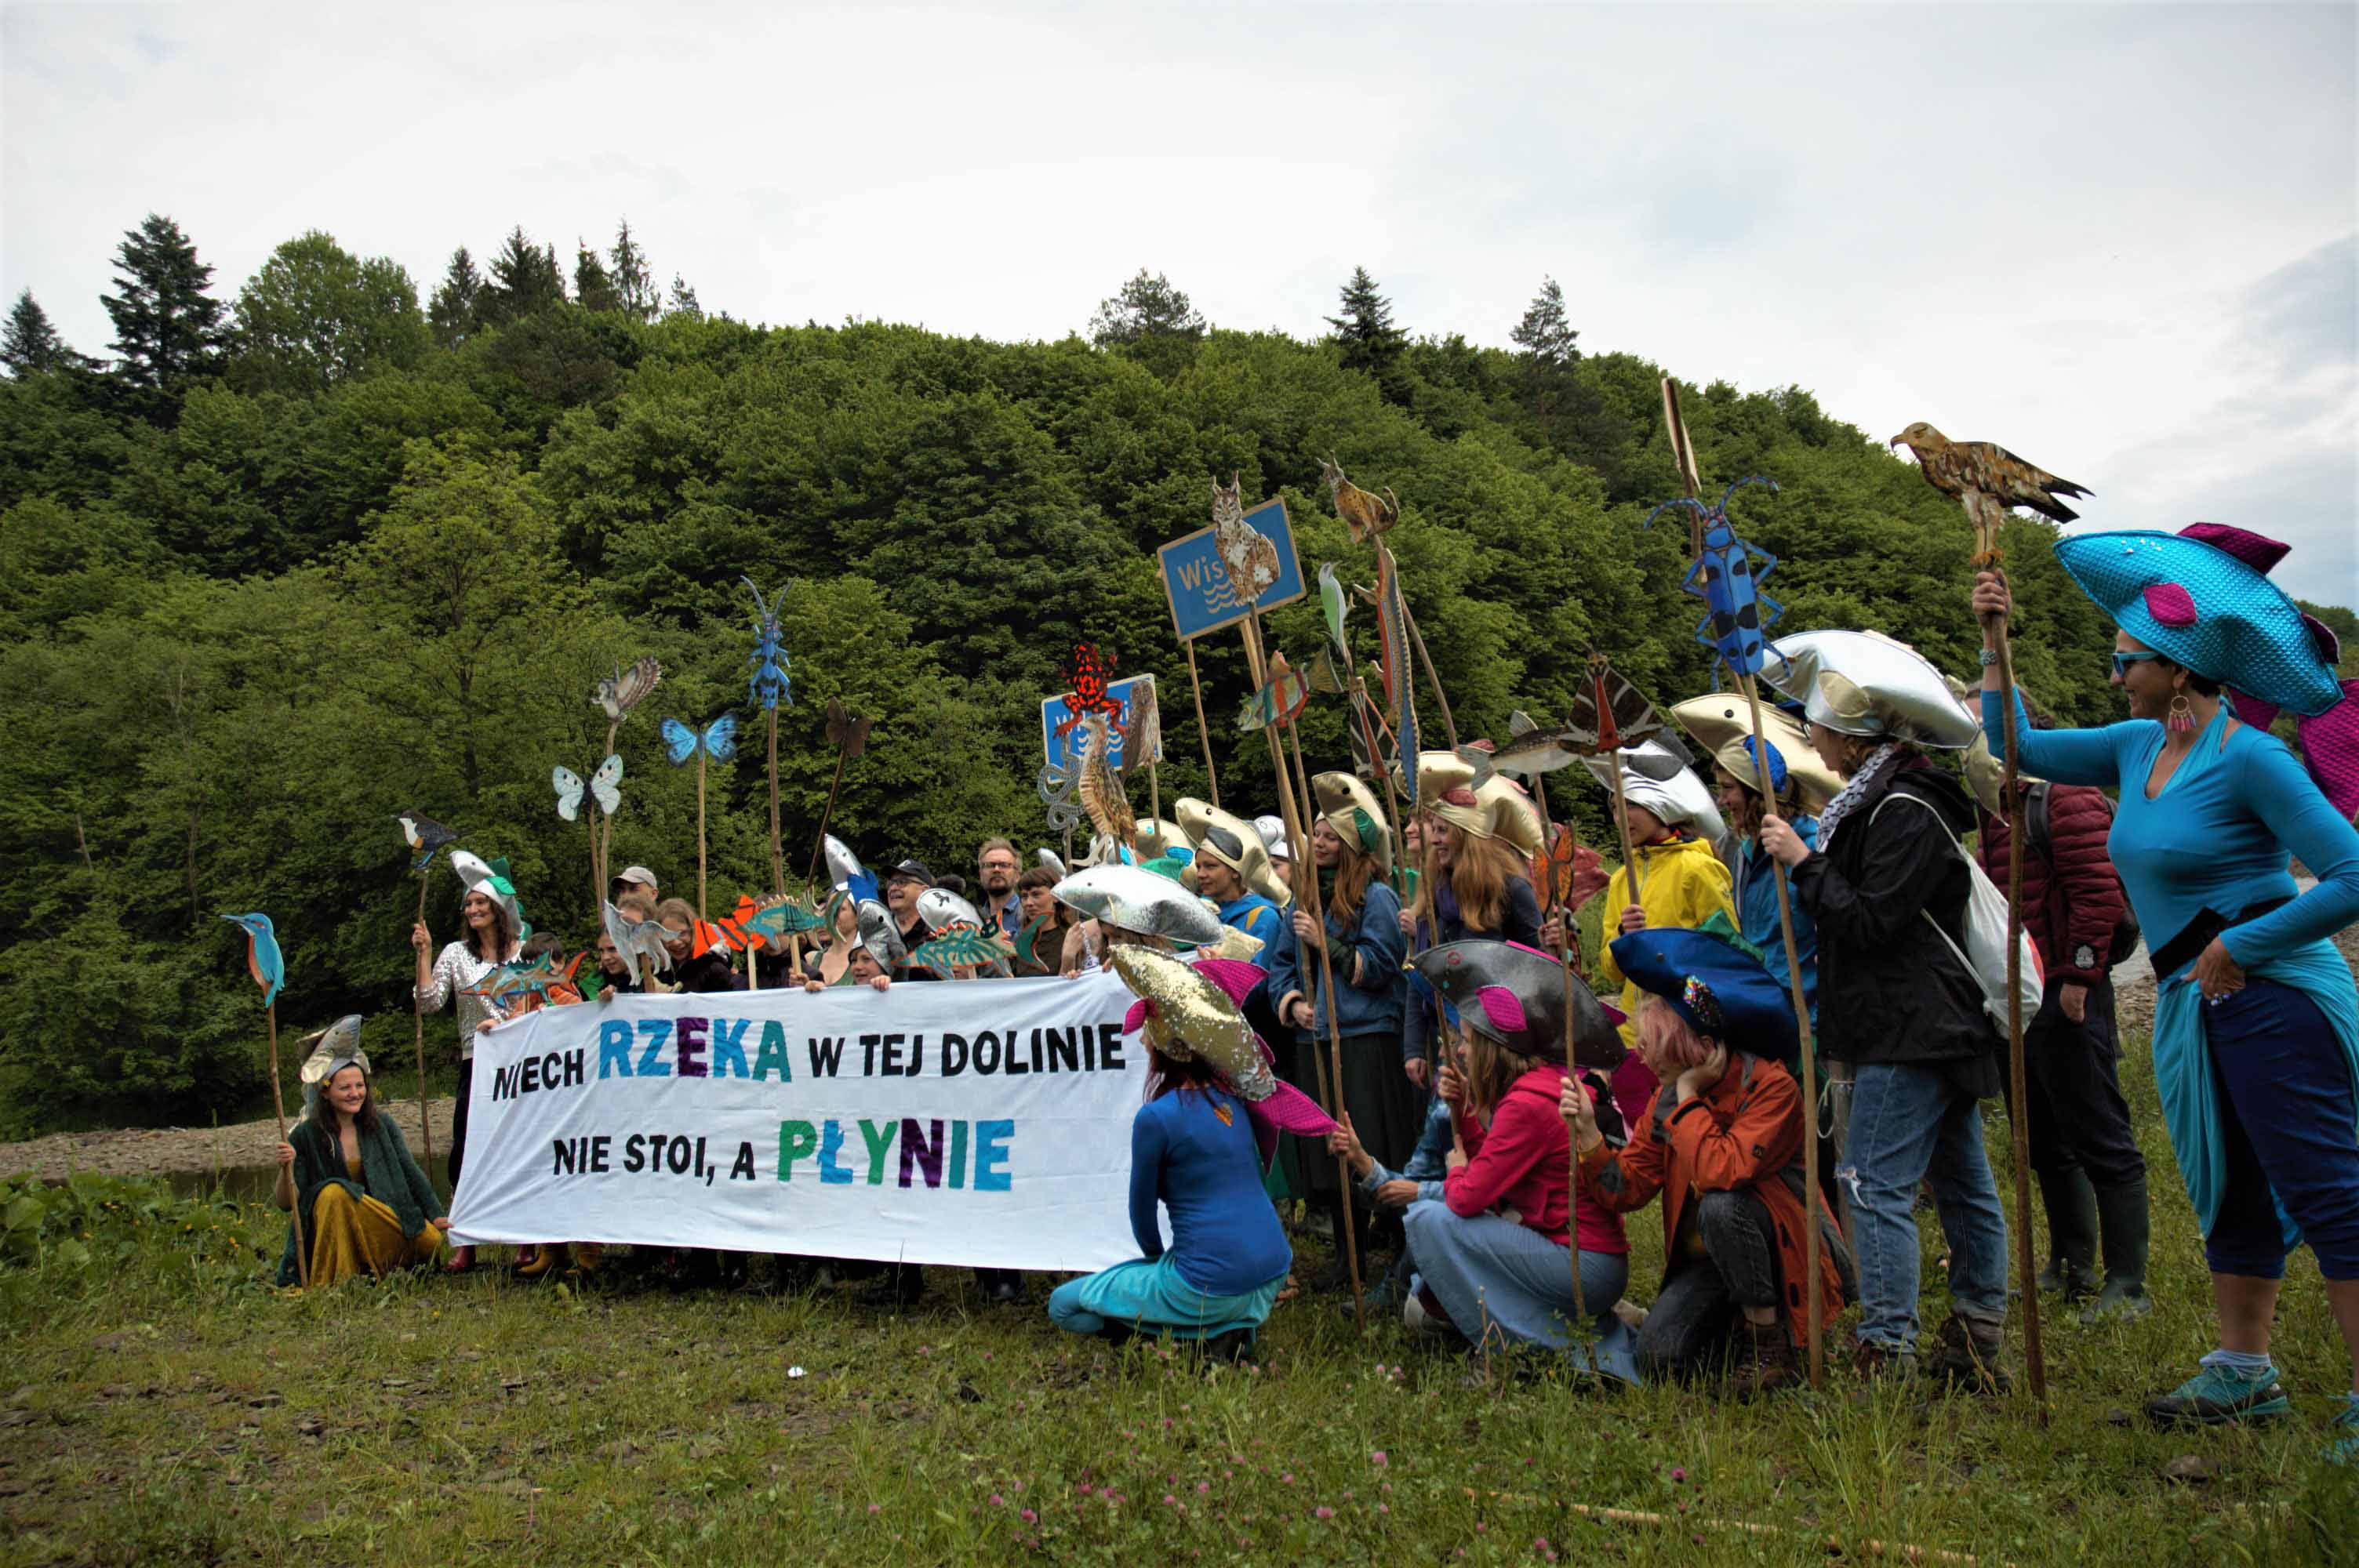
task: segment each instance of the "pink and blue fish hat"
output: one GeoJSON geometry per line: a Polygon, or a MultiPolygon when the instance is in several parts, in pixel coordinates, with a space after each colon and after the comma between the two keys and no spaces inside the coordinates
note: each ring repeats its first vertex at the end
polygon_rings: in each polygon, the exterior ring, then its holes
{"type": "Polygon", "coordinates": [[[1664,999],[1693,1030],[1735,1050],[1793,1066],[1799,1057],[1799,1028],[1788,991],[1755,956],[1708,932],[1671,927],[1648,927],[1619,936],[1610,946],[1614,963],[1638,989],[1664,999]]]}
{"type": "Polygon", "coordinates": [[[2321,715],[2345,698],[2332,656],[2296,603],[2265,574],[2286,547],[2238,529],[2200,524],[2186,532],[2125,531],[2093,533],[2058,540],[2056,557],[2080,587],[2125,632],[2179,665],[2254,698],[2302,715],[2321,715]]]}
{"type": "MultiPolygon", "coordinates": [[[[1560,958],[1517,943],[1471,939],[1440,945],[1417,955],[1412,967],[1476,1032],[1515,1052],[1560,1065],[1565,1063],[1567,971],[1560,958]]],[[[1575,1065],[1611,1069],[1627,1054],[1617,1033],[1625,1014],[1599,999],[1578,974],[1571,976],[1575,1065]]]]}

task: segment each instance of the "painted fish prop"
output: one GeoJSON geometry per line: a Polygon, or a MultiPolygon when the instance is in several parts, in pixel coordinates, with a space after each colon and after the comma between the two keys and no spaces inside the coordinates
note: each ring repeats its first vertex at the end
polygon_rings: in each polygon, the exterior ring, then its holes
{"type": "Polygon", "coordinates": [[[875,880],[848,847],[832,834],[824,838],[824,857],[831,887],[859,901],[878,899],[881,895],[875,880]]]}
{"type": "Polygon", "coordinates": [[[630,972],[636,976],[643,990],[661,995],[676,991],[680,988],[655,979],[656,975],[669,972],[672,967],[665,929],[659,921],[638,921],[625,914],[610,901],[602,901],[602,924],[604,931],[630,972]]]}
{"type": "Polygon", "coordinates": [[[860,901],[855,911],[860,942],[888,973],[905,961],[909,954],[897,925],[886,905],[872,899],[860,901]]]}
{"type": "Polygon", "coordinates": [[[1052,890],[1054,896],[1086,917],[1145,935],[1160,937],[1197,946],[1217,943],[1225,928],[1210,907],[1170,879],[1138,866],[1103,865],[1078,871],[1060,881],[1052,890]]]}
{"type": "Polygon", "coordinates": [[[1308,700],[1310,687],[1301,674],[1288,664],[1282,654],[1274,654],[1269,660],[1267,683],[1241,706],[1238,721],[1240,731],[1252,732],[1276,726],[1281,728],[1294,720],[1308,700]]]}
{"type": "Polygon", "coordinates": [[[1396,769],[1408,807],[1414,809],[1419,804],[1416,760],[1419,752],[1419,730],[1415,711],[1414,683],[1410,662],[1412,655],[1405,600],[1402,596],[1397,565],[1386,546],[1376,545],[1378,573],[1376,594],[1382,656],[1380,669],[1386,699],[1393,710],[1396,769]]]}
{"type": "Polygon", "coordinates": [[[1108,761],[1111,741],[1108,714],[1102,709],[1090,712],[1082,722],[1083,753],[1079,762],[1078,795],[1097,836],[1110,839],[1118,847],[1130,846],[1136,832],[1136,819],[1119,775],[1108,761]]]}
{"type": "Polygon", "coordinates": [[[1565,729],[1543,729],[1523,710],[1512,710],[1509,720],[1509,741],[1496,751],[1492,761],[1499,772],[1527,779],[1566,767],[1578,760],[1581,737],[1565,729]]]}

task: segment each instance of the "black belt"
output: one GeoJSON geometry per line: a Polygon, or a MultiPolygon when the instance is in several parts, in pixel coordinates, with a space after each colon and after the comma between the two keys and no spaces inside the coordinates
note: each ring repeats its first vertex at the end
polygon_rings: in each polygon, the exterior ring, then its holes
{"type": "Polygon", "coordinates": [[[2157,985],[2200,955],[2226,929],[2255,920],[2293,901],[2286,896],[2253,903],[2234,917],[2223,915],[2206,905],[2179,934],[2149,956],[2157,985]]]}

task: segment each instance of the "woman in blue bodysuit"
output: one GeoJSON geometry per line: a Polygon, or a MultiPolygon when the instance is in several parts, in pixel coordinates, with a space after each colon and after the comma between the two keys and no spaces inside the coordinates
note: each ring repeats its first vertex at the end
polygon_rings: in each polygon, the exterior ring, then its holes
{"type": "MultiPolygon", "coordinates": [[[[2198,524],[2190,535],[2120,532],[2060,540],[2059,559],[2118,626],[2111,680],[2127,696],[2130,719],[2093,730],[2032,730],[2017,704],[2014,722],[2022,766],[2049,780],[2119,789],[2109,849],[2152,948],[2158,991],[2153,1044],[2156,1077],[2180,1167],[2204,1231],[2222,1341],[2191,1379],[2147,1406],[2157,1421],[2213,1424],[2279,1418],[2289,1410],[2268,1350],[2285,1255],[2305,1239],[2316,1254],[2337,1323],[2359,1372],[2359,993],[2329,937],[2359,918],[2359,837],[2284,742],[2240,719],[2228,692],[2316,715],[2343,700],[2332,665],[2297,608],[2262,575],[2284,548],[2239,531],[2198,524]],[[2318,880],[2302,892],[2288,869],[2290,854],[2318,880]]],[[[2359,1463],[2359,1383],[2336,1420],[2329,1457],[2359,1463]]],[[[2008,713],[1989,653],[1982,702],[1991,748],[2002,752],[2008,713]]],[[[2010,607],[2005,579],[1984,572],[1973,600],[1988,627],[2010,607]]]]}

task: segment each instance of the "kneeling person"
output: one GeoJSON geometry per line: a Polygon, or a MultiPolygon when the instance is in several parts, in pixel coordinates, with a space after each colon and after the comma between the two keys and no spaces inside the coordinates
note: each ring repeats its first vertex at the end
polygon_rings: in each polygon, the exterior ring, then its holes
{"type": "MultiPolygon", "coordinates": [[[[1712,935],[1696,931],[1647,928],[1614,942],[1614,963],[1641,992],[1636,1034],[1637,1053],[1662,1085],[1626,1147],[1609,1148],[1585,1098],[1567,1092],[1560,1107],[1580,1152],[1578,1179],[1583,1196],[1617,1214],[1635,1211],[1662,1195],[1666,1280],[1637,1336],[1636,1361],[1648,1379],[1686,1374],[1726,1361],[1734,1334],[1738,1366],[1723,1391],[1742,1400],[1795,1380],[1807,1323],[1803,1141],[1808,1126],[1804,1098],[1781,1058],[1799,1055],[1797,1024],[1787,989],[1754,957],[1712,935]]],[[[1822,1195],[1811,1194],[1812,1218],[1821,1225],[1819,1288],[1824,1324],[1843,1308],[1848,1259],[1822,1195]]]]}
{"type": "MultiPolygon", "coordinates": [[[[376,1109],[369,1086],[367,1059],[359,1047],[361,1017],[351,1014],[314,1038],[317,1045],[300,1070],[308,1104],[306,1116],[293,1126],[280,1146],[274,1201],[278,1207],[302,1215],[310,1285],[329,1285],[360,1272],[380,1278],[396,1269],[430,1263],[441,1253],[449,1223],[443,1206],[398,1131],[376,1109]]],[[[297,1241],[292,1227],[277,1274],[282,1286],[298,1282],[297,1241]]]]}

